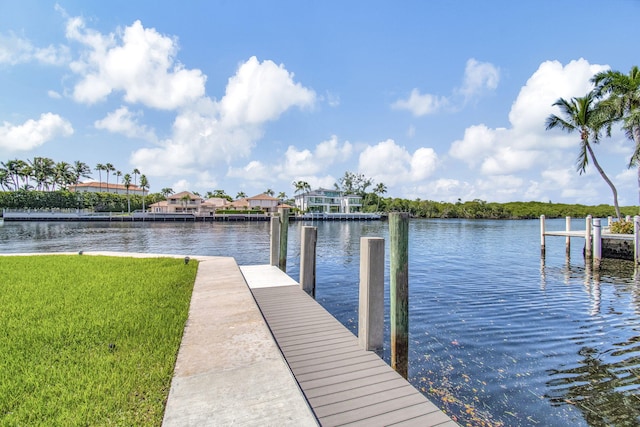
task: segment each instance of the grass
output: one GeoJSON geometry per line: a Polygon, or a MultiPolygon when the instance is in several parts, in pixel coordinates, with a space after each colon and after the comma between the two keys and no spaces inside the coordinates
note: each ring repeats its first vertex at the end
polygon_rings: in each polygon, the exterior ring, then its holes
{"type": "Polygon", "coordinates": [[[0,397],[0,426],[45,425],[160,425],[185,324],[197,266],[195,261],[186,265],[182,259],[160,258],[127,258],[78,255],[69,255],[0,257],[0,397]]]}

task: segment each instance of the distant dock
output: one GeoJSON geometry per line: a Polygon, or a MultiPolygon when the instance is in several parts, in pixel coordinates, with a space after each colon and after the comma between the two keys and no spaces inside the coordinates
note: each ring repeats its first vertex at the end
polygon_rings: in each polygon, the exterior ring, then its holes
{"type": "MultiPolygon", "coordinates": [[[[553,236],[565,237],[566,253],[569,257],[571,245],[571,238],[585,238],[584,256],[586,261],[592,262],[595,267],[599,267],[602,258],[613,258],[633,261],[636,265],[640,264],[640,216],[635,216],[633,220],[634,226],[634,234],[609,233],[609,227],[613,220],[609,216],[607,228],[602,226],[601,219],[594,218],[590,215],[585,218],[585,230],[571,230],[571,217],[565,217],[565,230],[558,230],[550,231],[546,230],[545,214],[540,216],[541,257],[545,258],[546,248],[546,236],[553,236]]],[[[627,217],[625,221],[632,221],[631,217],[627,217]]]]}

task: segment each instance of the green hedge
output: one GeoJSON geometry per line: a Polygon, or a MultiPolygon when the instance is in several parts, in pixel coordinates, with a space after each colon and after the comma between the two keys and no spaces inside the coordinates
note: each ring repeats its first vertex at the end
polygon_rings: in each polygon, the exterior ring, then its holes
{"type": "MultiPolygon", "coordinates": [[[[18,191],[0,192],[0,208],[17,209],[87,209],[99,212],[128,212],[127,196],[113,193],[76,193],[65,190],[47,192],[43,191],[30,191],[20,190],[18,191]]],[[[142,196],[136,195],[129,195],[131,206],[131,211],[142,210],[142,196]]],[[[153,193],[145,196],[145,208],[158,201],[166,199],[161,194],[153,193]]]]}

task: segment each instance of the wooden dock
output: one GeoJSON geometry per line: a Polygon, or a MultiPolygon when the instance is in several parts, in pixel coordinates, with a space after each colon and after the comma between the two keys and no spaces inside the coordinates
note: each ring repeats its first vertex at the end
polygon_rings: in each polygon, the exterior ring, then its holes
{"type": "Polygon", "coordinates": [[[458,425],[374,353],[359,348],[358,339],[319,304],[302,290],[299,285],[275,266],[264,265],[240,267],[247,283],[287,363],[321,426],[437,426],[450,427],[458,425]]]}
{"type": "MultiPolygon", "coordinates": [[[[593,261],[594,268],[599,268],[602,258],[616,258],[634,261],[636,265],[640,264],[640,216],[633,217],[634,229],[633,235],[608,232],[613,219],[609,216],[607,227],[602,226],[600,218],[585,217],[585,230],[571,230],[571,217],[565,217],[565,230],[547,231],[545,223],[545,216],[541,215],[540,222],[541,256],[544,260],[546,249],[546,236],[553,236],[565,237],[566,256],[570,257],[571,243],[571,238],[585,238],[584,256],[586,261],[593,261]]],[[[630,222],[632,217],[627,217],[625,221],[630,222]]]]}

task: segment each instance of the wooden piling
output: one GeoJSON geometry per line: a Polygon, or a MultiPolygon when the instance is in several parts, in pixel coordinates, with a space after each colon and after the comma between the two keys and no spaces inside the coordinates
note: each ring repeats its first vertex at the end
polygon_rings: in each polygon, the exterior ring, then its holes
{"type": "Polygon", "coordinates": [[[360,261],[359,306],[358,337],[360,347],[368,351],[379,351],[383,349],[384,313],[384,239],[375,237],[360,237],[360,261]]]}
{"type": "Polygon", "coordinates": [[[541,215],[540,218],[540,227],[541,247],[541,257],[545,257],[546,250],[545,241],[545,215],[541,215]]]}
{"type": "Polygon", "coordinates": [[[572,217],[568,216],[565,219],[565,229],[567,233],[566,240],[565,238],[566,244],[566,257],[569,258],[570,256],[571,239],[569,235],[569,234],[571,230],[571,218],[572,217]]]}
{"type": "Polygon", "coordinates": [[[601,262],[602,245],[601,234],[601,221],[598,217],[593,220],[593,264],[594,270],[599,270],[601,262]]]}
{"type": "Polygon", "coordinates": [[[276,216],[272,216],[270,222],[270,265],[275,266],[279,266],[280,237],[280,219],[276,216]]]}
{"type": "Polygon", "coordinates": [[[637,215],[633,217],[634,223],[634,259],[635,265],[640,265],[640,216],[637,215]]]}
{"type": "Polygon", "coordinates": [[[585,262],[589,261],[592,257],[592,242],[591,238],[592,224],[592,217],[593,216],[589,215],[586,217],[585,226],[585,262]]]}
{"type": "Polygon", "coordinates": [[[315,299],[316,277],[316,254],[317,232],[317,227],[307,226],[302,227],[301,246],[300,273],[300,285],[302,289],[313,298],[315,299]]]}
{"type": "Polygon", "coordinates": [[[406,379],[408,376],[408,332],[409,328],[408,303],[408,224],[409,214],[394,212],[389,214],[389,232],[391,256],[390,261],[390,296],[391,340],[391,367],[406,379]]]}
{"type": "Polygon", "coordinates": [[[279,215],[280,227],[279,263],[278,265],[281,270],[286,273],[287,249],[288,234],[289,214],[288,215],[289,209],[287,208],[278,208],[279,215]]]}

